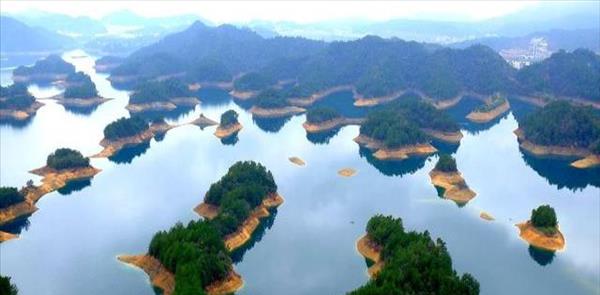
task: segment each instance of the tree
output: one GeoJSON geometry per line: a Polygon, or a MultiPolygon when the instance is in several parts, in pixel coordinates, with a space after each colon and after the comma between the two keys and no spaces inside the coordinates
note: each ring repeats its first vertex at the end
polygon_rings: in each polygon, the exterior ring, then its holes
{"type": "Polygon", "coordinates": [[[451,156],[447,154],[441,154],[437,163],[434,169],[439,171],[446,172],[456,172],[457,168],[455,159],[451,156]]]}
{"type": "Polygon", "coordinates": [[[331,108],[323,107],[315,107],[317,108],[312,108],[307,111],[306,118],[307,122],[312,123],[320,123],[328,121],[335,119],[340,118],[341,116],[337,111],[331,108]]]}
{"type": "Polygon", "coordinates": [[[9,277],[1,276],[0,274],[0,294],[5,295],[17,295],[18,293],[18,289],[15,285],[10,282],[11,278],[9,277]]]}
{"type": "Polygon", "coordinates": [[[47,161],[46,165],[49,167],[57,170],[73,168],[88,167],[89,165],[89,158],[83,156],[79,151],[67,148],[58,148],[52,153],[47,157],[47,161]]]}
{"type": "Polygon", "coordinates": [[[228,126],[236,124],[238,124],[238,113],[233,110],[228,110],[221,115],[220,124],[222,126],[228,126]]]}
{"type": "Polygon", "coordinates": [[[116,120],[107,125],[104,130],[104,137],[107,139],[114,140],[139,134],[145,131],[149,128],[148,123],[142,119],[138,117],[133,117],[127,118],[123,117],[116,120]]]}
{"type": "Polygon", "coordinates": [[[531,218],[531,222],[533,226],[541,230],[547,234],[555,234],[558,223],[555,211],[551,206],[547,205],[542,205],[535,209],[532,210],[531,218]]]}
{"type": "Polygon", "coordinates": [[[12,205],[25,201],[25,198],[23,194],[16,189],[18,188],[12,187],[0,187],[0,209],[4,209],[7,208],[12,205]]]}

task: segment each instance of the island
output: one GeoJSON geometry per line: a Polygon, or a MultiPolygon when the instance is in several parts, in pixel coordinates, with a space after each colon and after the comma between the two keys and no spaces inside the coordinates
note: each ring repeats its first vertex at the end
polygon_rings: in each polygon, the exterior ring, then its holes
{"type": "Polygon", "coordinates": [[[68,75],[75,72],[75,67],[71,64],[66,62],[59,55],[50,55],[44,59],[37,61],[32,67],[20,66],[13,70],[13,81],[26,83],[33,82],[39,82],[44,83],[61,81],[66,79],[68,75]]]}
{"type": "Polygon", "coordinates": [[[36,99],[29,93],[25,84],[21,83],[15,83],[6,87],[0,86],[0,121],[8,120],[23,121],[32,117],[44,104],[36,101],[36,99]]]}
{"type": "Polygon", "coordinates": [[[94,68],[98,73],[107,73],[118,67],[123,63],[124,59],[125,58],[114,56],[103,56],[95,61],[94,68]]]}
{"type": "Polygon", "coordinates": [[[234,135],[238,133],[243,127],[238,120],[238,113],[233,110],[229,110],[225,112],[221,115],[220,122],[214,134],[216,136],[219,138],[226,138],[234,135]]]}
{"type": "Polygon", "coordinates": [[[478,107],[467,115],[466,118],[471,121],[477,123],[486,123],[491,121],[506,113],[510,109],[510,105],[507,99],[502,95],[497,93],[487,99],[483,105],[478,107]]]}
{"type": "Polygon", "coordinates": [[[441,238],[432,239],[428,231],[421,233],[413,231],[406,232],[403,226],[402,219],[390,216],[376,215],[369,219],[366,228],[366,235],[357,240],[356,246],[359,253],[364,256],[370,266],[368,272],[371,277],[366,284],[349,293],[354,295],[367,294],[389,294],[391,290],[401,290],[407,294],[457,294],[474,295],[479,294],[480,286],[477,280],[469,273],[465,273],[460,277],[452,267],[452,260],[445,243],[441,238]]]}
{"type": "Polygon", "coordinates": [[[172,78],[159,81],[150,81],[142,83],[135,88],[129,99],[129,103],[126,107],[132,114],[150,111],[168,111],[173,110],[179,107],[194,107],[200,103],[199,98],[194,97],[186,85],[177,79],[172,78]]]}
{"type": "Polygon", "coordinates": [[[53,97],[58,103],[63,105],[68,108],[92,108],[112,99],[106,98],[99,96],[95,84],[88,75],[82,72],[77,72],[68,75],[64,83],[66,87],[64,93],[53,97]]]}
{"type": "Polygon", "coordinates": [[[357,171],[355,169],[351,168],[343,168],[338,171],[338,175],[345,177],[351,177],[355,175],[356,175],[357,171]]]}
{"type": "Polygon", "coordinates": [[[298,157],[294,156],[290,157],[287,159],[292,163],[297,165],[298,166],[305,166],[306,164],[304,160],[298,157]]]}
{"type": "Polygon", "coordinates": [[[215,121],[203,115],[205,114],[201,113],[198,118],[197,118],[189,123],[190,124],[195,125],[201,128],[202,129],[209,126],[217,125],[219,124],[215,121]]]}
{"type": "Polygon", "coordinates": [[[554,208],[548,205],[542,205],[532,211],[530,220],[515,225],[519,228],[520,233],[520,237],[531,245],[535,247],[550,251],[555,251],[564,249],[565,245],[565,240],[558,227],[558,222],[554,208]]]}
{"type": "Polygon", "coordinates": [[[460,205],[466,204],[476,196],[476,193],[469,188],[461,174],[457,169],[456,162],[452,156],[445,154],[441,154],[434,168],[429,174],[432,182],[442,197],[453,201],[460,205]]]}
{"type": "Polygon", "coordinates": [[[168,124],[162,120],[157,120],[150,125],[142,118],[136,116],[128,118],[123,117],[116,120],[107,125],[104,130],[104,139],[99,143],[104,149],[99,153],[93,156],[97,158],[110,157],[122,149],[128,147],[137,145],[148,142],[155,136],[164,134],[169,130],[176,127],[168,124]]]}
{"type": "Polygon", "coordinates": [[[309,133],[319,133],[331,130],[342,126],[349,125],[359,125],[365,120],[360,118],[345,118],[340,115],[335,109],[324,107],[316,107],[308,110],[306,114],[306,122],[302,125],[305,130],[309,133]]]}
{"type": "Polygon", "coordinates": [[[8,223],[22,216],[28,215],[36,211],[35,203],[46,194],[66,186],[70,182],[85,179],[90,179],[101,171],[93,167],[89,163],[89,158],[85,157],[78,151],[67,148],[58,148],[47,157],[46,166],[31,171],[29,172],[43,177],[41,186],[35,186],[31,181],[19,191],[15,188],[2,188],[1,197],[6,207],[2,206],[0,209],[0,225],[8,223]]]}
{"type": "Polygon", "coordinates": [[[243,75],[237,79],[233,82],[233,90],[228,93],[235,98],[241,100],[247,100],[255,97],[259,94],[261,90],[266,89],[277,83],[276,81],[268,75],[256,72],[252,72],[243,75]]]}
{"type": "Polygon", "coordinates": [[[153,285],[161,289],[164,294],[181,294],[185,289],[186,294],[228,294],[236,291],[244,285],[240,275],[234,271],[231,256],[233,251],[248,241],[262,218],[269,215],[269,209],[276,207],[283,202],[283,198],[276,193],[277,188],[270,171],[260,164],[252,161],[234,163],[220,180],[212,184],[204,199],[203,203],[194,210],[205,218],[198,221],[191,221],[186,225],[179,223],[169,230],[156,233],[152,239],[147,254],[134,256],[119,255],[118,259],[141,268],[149,275],[153,285]]]}
{"type": "Polygon", "coordinates": [[[365,122],[360,126],[360,135],[353,140],[359,144],[375,152],[373,156],[380,160],[403,160],[413,156],[423,156],[432,154],[438,151],[429,143],[429,137],[412,122],[395,110],[387,109],[370,112],[367,116],[365,122]]]}
{"type": "Polygon", "coordinates": [[[572,167],[584,169],[600,165],[600,114],[589,106],[576,106],[564,101],[554,101],[532,113],[519,123],[519,127],[515,132],[520,143],[522,149],[535,156],[552,156],[575,157],[581,159],[571,163],[572,167]]]}
{"type": "Polygon", "coordinates": [[[306,111],[304,108],[289,105],[285,98],[284,94],[282,91],[271,88],[261,92],[256,98],[256,102],[249,111],[252,115],[261,118],[277,118],[286,117],[302,113],[306,111]]]}

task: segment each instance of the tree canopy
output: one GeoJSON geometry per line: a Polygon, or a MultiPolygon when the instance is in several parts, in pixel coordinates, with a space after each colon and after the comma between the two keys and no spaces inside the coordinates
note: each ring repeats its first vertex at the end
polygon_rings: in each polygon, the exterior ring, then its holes
{"type": "Polygon", "coordinates": [[[221,115],[220,124],[222,126],[227,126],[235,124],[239,123],[238,122],[238,113],[233,110],[228,110],[221,115]]]}
{"type": "Polygon", "coordinates": [[[79,151],[67,148],[58,148],[52,153],[47,157],[47,161],[46,165],[51,168],[58,170],[64,169],[85,167],[89,166],[89,158],[83,156],[79,151]]]}
{"type": "Polygon", "coordinates": [[[459,276],[452,267],[452,260],[443,240],[439,239],[433,240],[427,231],[423,233],[405,231],[402,225],[402,219],[390,216],[376,215],[369,220],[367,227],[367,236],[382,247],[381,257],[384,262],[383,267],[379,273],[365,284],[348,294],[449,294],[463,294],[470,295],[479,294],[480,288],[478,281],[469,273],[459,276]]]}
{"type": "Polygon", "coordinates": [[[54,55],[50,55],[44,59],[36,61],[36,62],[32,67],[20,66],[13,71],[13,75],[24,75],[47,74],[69,74],[75,72],[75,68],[72,64],[65,62],[60,56],[52,54],[54,55]]]}
{"type": "Polygon", "coordinates": [[[0,109],[11,109],[20,110],[29,108],[35,101],[35,97],[34,97],[29,93],[25,84],[21,83],[15,83],[11,85],[6,87],[0,86],[0,109]]]}
{"type": "Polygon", "coordinates": [[[256,91],[265,89],[271,86],[277,82],[271,77],[267,75],[260,73],[255,72],[251,72],[242,76],[234,81],[234,89],[241,91],[256,91]]]}
{"type": "Polygon", "coordinates": [[[437,109],[430,104],[426,102],[415,94],[405,94],[397,100],[384,107],[397,111],[400,113],[410,121],[415,123],[421,128],[432,129],[437,131],[452,132],[456,132],[460,130],[458,124],[445,112],[437,109]]]}
{"type": "Polygon", "coordinates": [[[144,120],[138,117],[133,117],[127,118],[123,117],[116,120],[107,125],[104,130],[104,137],[107,139],[114,140],[139,134],[145,131],[149,128],[148,123],[144,120]]]}
{"type": "Polygon", "coordinates": [[[160,81],[150,81],[139,84],[130,96],[129,103],[139,104],[166,100],[171,98],[180,97],[188,97],[192,96],[192,92],[188,89],[187,85],[178,79],[173,78],[160,81]]]}
{"type": "Polygon", "coordinates": [[[24,195],[20,192],[19,192],[17,188],[13,187],[6,187],[2,186],[4,187],[0,187],[0,209],[4,209],[15,204],[19,203],[24,201],[25,199],[24,195]]]}
{"type": "Polygon", "coordinates": [[[446,172],[457,172],[457,168],[456,161],[451,155],[445,154],[441,154],[437,163],[436,164],[434,169],[439,171],[446,172]]]}
{"type": "Polygon", "coordinates": [[[11,278],[9,277],[0,275],[0,294],[5,295],[17,295],[18,293],[18,289],[15,285],[10,282],[11,278]]]}
{"type": "Polygon", "coordinates": [[[257,95],[255,105],[258,107],[267,109],[272,108],[280,108],[288,106],[288,104],[282,91],[271,88],[261,92],[257,95]]]}
{"type": "Polygon", "coordinates": [[[558,223],[555,211],[551,206],[547,205],[542,205],[537,208],[532,210],[531,217],[531,222],[533,226],[547,234],[554,234],[556,231],[558,223]]]}
{"type": "Polygon", "coordinates": [[[342,116],[334,109],[326,107],[316,107],[308,110],[306,114],[306,118],[307,122],[312,123],[320,123],[328,121],[339,118],[342,116]]]}
{"type": "Polygon", "coordinates": [[[367,136],[376,140],[382,141],[385,146],[389,148],[395,148],[403,146],[428,142],[428,136],[419,129],[417,125],[410,121],[402,114],[394,110],[388,109],[369,112],[365,121],[360,128],[360,134],[367,136]]]}
{"type": "Polygon", "coordinates": [[[90,98],[97,97],[98,93],[96,87],[94,83],[88,75],[82,72],[76,72],[68,76],[66,80],[67,84],[67,87],[64,93],[64,98],[90,98]]]}

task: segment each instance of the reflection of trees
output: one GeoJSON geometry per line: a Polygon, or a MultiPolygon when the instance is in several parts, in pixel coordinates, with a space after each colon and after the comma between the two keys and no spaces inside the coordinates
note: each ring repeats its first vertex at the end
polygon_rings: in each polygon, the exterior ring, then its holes
{"type": "Polygon", "coordinates": [[[28,126],[32,121],[35,116],[35,114],[24,120],[5,119],[1,119],[0,122],[0,126],[6,125],[18,129],[22,129],[28,126]]]}
{"type": "Polygon", "coordinates": [[[521,153],[526,165],[530,167],[540,175],[546,179],[551,185],[555,185],[560,189],[565,187],[573,191],[586,188],[589,185],[600,187],[600,167],[580,169],[569,166],[573,159],[569,159],[553,157],[538,157],[532,155],[520,148],[521,153]]]}
{"type": "Polygon", "coordinates": [[[255,116],[252,116],[253,122],[262,130],[266,132],[275,133],[281,130],[286,123],[293,117],[289,116],[280,118],[259,118],[255,116]]]}
{"type": "Polygon", "coordinates": [[[269,210],[270,214],[268,217],[261,219],[259,225],[253,233],[250,239],[243,245],[239,248],[235,250],[231,253],[231,257],[234,263],[242,262],[244,254],[249,250],[253,248],[255,244],[261,241],[265,234],[267,229],[269,229],[273,226],[275,218],[277,214],[277,208],[273,208],[269,210]]]}
{"type": "Polygon", "coordinates": [[[24,230],[28,230],[30,223],[28,218],[32,215],[30,214],[28,215],[22,216],[17,218],[10,222],[0,226],[0,231],[18,235],[24,230]]]}
{"type": "Polygon", "coordinates": [[[232,98],[227,91],[216,88],[201,88],[196,92],[198,97],[200,98],[203,106],[224,106],[229,104],[232,98]]]}
{"type": "Polygon", "coordinates": [[[555,252],[554,251],[550,251],[543,249],[538,248],[530,245],[528,249],[529,254],[532,259],[542,266],[546,266],[552,262],[555,256],[555,252]]]}
{"type": "Polygon", "coordinates": [[[147,111],[135,113],[130,112],[130,116],[137,116],[147,120],[152,121],[158,119],[166,119],[177,120],[189,113],[195,109],[195,107],[186,106],[184,107],[181,106],[169,111],[147,111]]]}
{"type": "Polygon", "coordinates": [[[306,137],[311,143],[316,144],[328,144],[333,137],[334,137],[338,134],[341,129],[341,127],[340,127],[333,129],[322,132],[316,133],[312,133],[306,132],[306,137]]]}
{"type": "Polygon", "coordinates": [[[360,146],[359,151],[359,156],[366,158],[367,162],[373,166],[383,174],[387,176],[402,176],[406,174],[410,174],[414,173],[423,167],[424,167],[425,163],[429,156],[423,157],[410,157],[407,159],[396,161],[398,160],[379,160],[373,156],[373,152],[366,148],[360,146]]]}
{"type": "Polygon", "coordinates": [[[238,131],[226,137],[220,139],[221,143],[225,145],[235,145],[239,140],[238,133],[240,132],[238,131]]]}
{"type": "Polygon", "coordinates": [[[148,150],[150,146],[150,142],[148,141],[133,146],[129,146],[122,149],[117,152],[113,155],[107,158],[111,161],[118,164],[128,164],[132,162],[134,158],[142,155],[148,150]]]}
{"type": "Polygon", "coordinates": [[[81,107],[71,106],[67,106],[63,105],[64,109],[72,113],[80,115],[89,115],[95,111],[99,106],[100,105],[95,105],[87,107],[81,107]]]}
{"type": "Polygon", "coordinates": [[[65,186],[58,189],[56,190],[62,195],[68,195],[74,192],[79,191],[80,191],[86,187],[91,185],[91,178],[85,178],[87,179],[83,179],[73,180],[69,181],[65,186]]]}

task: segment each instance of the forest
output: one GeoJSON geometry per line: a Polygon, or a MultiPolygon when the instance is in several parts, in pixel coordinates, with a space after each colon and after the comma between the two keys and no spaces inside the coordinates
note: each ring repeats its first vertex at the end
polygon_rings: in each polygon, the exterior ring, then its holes
{"type": "Polygon", "coordinates": [[[542,205],[537,208],[532,210],[531,217],[531,222],[533,226],[537,229],[541,231],[545,234],[550,236],[555,234],[557,231],[557,227],[558,223],[555,211],[551,206],[547,205],[542,205]]]}
{"type": "Polygon", "coordinates": [[[39,74],[70,74],[75,72],[75,68],[72,64],[65,62],[60,56],[52,54],[54,55],[50,55],[44,59],[37,61],[32,67],[20,66],[13,71],[13,74],[19,76],[23,75],[23,76],[39,74]]]}
{"type": "Polygon", "coordinates": [[[138,117],[133,117],[127,118],[123,117],[112,122],[105,127],[104,132],[104,137],[110,140],[114,140],[139,134],[145,131],[149,128],[148,123],[144,120],[138,117]]]}
{"type": "Polygon", "coordinates": [[[231,166],[226,174],[218,181],[212,184],[205,196],[204,202],[219,207],[219,214],[212,221],[217,230],[224,236],[235,231],[239,226],[249,215],[251,210],[260,205],[263,199],[276,192],[277,188],[271,172],[259,163],[252,161],[240,161],[231,166]]]}
{"type": "Polygon", "coordinates": [[[288,106],[288,104],[285,98],[284,93],[280,90],[270,88],[263,91],[258,94],[256,98],[255,106],[262,108],[268,109],[277,108],[282,108],[288,106]]]}
{"type": "Polygon", "coordinates": [[[444,242],[439,238],[434,241],[428,231],[421,233],[412,231],[407,233],[403,228],[402,219],[390,216],[376,215],[369,220],[366,228],[368,237],[382,247],[381,258],[384,262],[384,266],[379,273],[365,284],[348,294],[442,294],[454,295],[459,294],[472,295],[479,294],[480,288],[478,281],[469,273],[459,276],[452,266],[452,260],[444,242]]]}
{"type": "Polygon", "coordinates": [[[306,118],[307,122],[312,123],[320,123],[328,121],[339,118],[341,118],[341,115],[335,109],[327,107],[316,107],[308,110],[306,114],[306,118]]]}
{"type": "Polygon", "coordinates": [[[436,164],[434,169],[437,171],[448,172],[458,172],[457,168],[456,161],[451,155],[445,154],[441,154],[439,157],[438,161],[436,164]]]}
{"type": "Polygon", "coordinates": [[[0,86],[0,109],[9,109],[20,110],[29,108],[35,101],[35,97],[34,97],[29,93],[25,84],[21,83],[13,83],[12,85],[5,87],[0,86]]]}
{"type": "Polygon", "coordinates": [[[506,98],[502,95],[498,93],[495,93],[490,99],[490,100],[474,109],[477,112],[487,112],[492,111],[492,110],[506,102],[506,98]]]}
{"type": "Polygon", "coordinates": [[[397,100],[385,106],[385,107],[396,111],[406,118],[410,121],[415,123],[420,128],[432,129],[437,131],[450,132],[456,132],[460,131],[459,125],[445,112],[437,109],[416,95],[411,93],[412,94],[405,94],[397,100]]]}
{"type": "Polygon", "coordinates": [[[17,295],[18,293],[18,289],[15,285],[11,283],[10,278],[5,276],[0,275],[0,294],[5,295],[17,295]]]}
{"type": "Polygon", "coordinates": [[[130,96],[129,102],[133,104],[140,104],[166,100],[171,98],[180,97],[188,97],[192,96],[192,92],[188,89],[187,85],[178,79],[173,78],[161,81],[150,81],[142,83],[135,87],[134,91],[130,96]]]}
{"type": "Polygon", "coordinates": [[[51,168],[58,170],[74,168],[87,167],[89,166],[89,158],[83,156],[79,151],[67,148],[58,148],[52,153],[47,157],[46,165],[51,168]]]}
{"type": "Polygon", "coordinates": [[[65,89],[64,96],[66,98],[93,98],[98,96],[98,92],[94,83],[88,75],[82,72],[77,72],[68,75],[66,80],[67,84],[67,88],[65,89]]]}
{"type": "Polygon", "coordinates": [[[376,140],[382,141],[387,148],[396,148],[404,146],[425,143],[429,140],[428,136],[418,128],[419,127],[402,114],[392,109],[384,109],[370,112],[365,121],[360,127],[360,134],[364,135],[376,140]]]}
{"type": "Polygon", "coordinates": [[[238,123],[238,113],[233,110],[228,110],[222,114],[220,120],[220,126],[224,126],[223,127],[232,125],[238,123]]]}
{"type": "Polygon", "coordinates": [[[583,148],[588,149],[596,153],[600,154],[600,114],[590,107],[582,106],[575,106],[563,101],[556,101],[548,104],[544,107],[537,110],[529,115],[519,124],[519,128],[523,131],[526,139],[536,144],[583,148]]]}
{"type": "Polygon", "coordinates": [[[238,91],[257,91],[269,88],[277,82],[269,76],[262,73],[252,72],[244,75],[234,81],[234,89],[238,91]]]}
{"type": "Polygon", "coordinates": [[[14,187],[6,187],[2,186],[1,188],[0,186],[0,209],[4,209],[9,207],[10,206],[24,201],[25,199],[24,195],[16,188],[14,187]]]}

